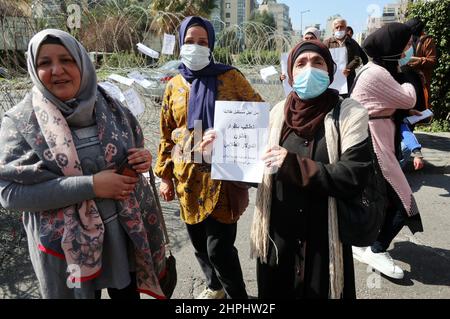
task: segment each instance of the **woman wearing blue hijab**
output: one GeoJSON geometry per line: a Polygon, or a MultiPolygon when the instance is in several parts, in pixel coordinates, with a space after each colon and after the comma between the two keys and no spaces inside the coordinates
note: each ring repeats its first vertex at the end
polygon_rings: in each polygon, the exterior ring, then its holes
{"type": "Polygon", "coordinates": [[[180,215],[187,228],[198,261],[206,278],[207,288],[197,297],[203,299],[220,299],[225,297],[244,300],[247,296],[237,250],[234,246],[237,229],[237,221],[248,205],[248,188],[241,184],[211,179],[211,166],[203,161],[201,153],[193,146],[192,141],[200,139],[205,129],[213,128],[215,103],[217,100],[232,101],[263,101],[240,72],[233,67],[215,62],[212,56],[215,39],[214,29],[210,22],[200,17],[188,17],[182,21],[179,32],[180,55],[182,63],[179,69],[180,73],[169,82],[166,89],[161,112],[161,134],[159,152],[155,172],[162,180],[160,188],[161,195],[165,201],[172,201],[176,194],[180,202],[180,215]],[[194,134],[201,134],[199,139],[194,139],[194,134]],[[196,123],[201,123],[202,127],[199,131],[196,123]],[[185,149],[194,150],[183,154],[185,149]]]}

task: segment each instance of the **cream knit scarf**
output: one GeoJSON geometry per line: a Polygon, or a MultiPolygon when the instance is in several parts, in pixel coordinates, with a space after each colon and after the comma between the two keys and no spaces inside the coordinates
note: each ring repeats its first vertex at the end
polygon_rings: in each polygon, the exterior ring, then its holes
{"type": "MultiPolygon", "coordinates": [[[[253,221],[251,229],[251,258],[261,258],[259,259],[266,264],[270,238],[269,233],[269,229],[272,188],[272,175],[274,171],[267,170],[264,175],[263,180],[258,188],[253,221]]],[[[336,199],[329,196],[328,205],[329,266],[330,274],[330,286],[329,297],[332,299],[342,298],[344,282],[343,271],[343,261],[342,244],[339,237],[336,199]]],[[[342,144],[342,150],[343,154],[349,148],[367,139],[368,135],[368,117],[367,110],[353,100],[347,99],[342,102],[339,121],[340,121],[342,144]]],[[[269,143],[268,147],[279,145],[279,142],[284,121],[284,107],[285,101],[282,101],[273,108],[270,115],[270,124],[269,143]]],[[[338,152],[337,145],[338,137],[336,128],[333,122],[332,111],[325,116],[325,134],[327,149],[331,163],[336,163],[338,160],[338,152]]]]}

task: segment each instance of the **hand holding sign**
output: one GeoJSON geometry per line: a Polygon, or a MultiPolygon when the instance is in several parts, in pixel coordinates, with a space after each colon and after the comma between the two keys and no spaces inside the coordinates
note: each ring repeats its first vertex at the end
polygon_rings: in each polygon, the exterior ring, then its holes
{"type": "Polygon", "coordinates": [[[269,111],[270,107],[268,103],[254,102],[239,102],[217,101],[215,110],[214,127],[215,133],[206,133],[202,144],[205,146],[214,141],[212,161],[212,179],[258,183],[262,181],[264,170],[264,163],[261,158],[266,148],[268,139],[269,111]]]}

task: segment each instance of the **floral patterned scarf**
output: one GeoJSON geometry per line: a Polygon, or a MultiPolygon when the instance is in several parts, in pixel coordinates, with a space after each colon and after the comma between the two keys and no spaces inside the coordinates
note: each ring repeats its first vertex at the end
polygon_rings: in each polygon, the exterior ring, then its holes
{"type": "MultiPolygon", "coordinates": [[[[0,179],[22,184],[36,184],[63,176],[74,176],[83,175],[82,169],[68,124],[58,107],[45,98],[35,86],[30,97],[26,98],[20,108],[16,107],[5,114],[0,137],[0,179]]],[[[43,212],[39,212],[41,223],[39,249],[58,258],[65,259],[69,269],[77,269],[69,278],[72,282],[81,282],[90,280],[99,276],[102,268],[102,252],[104,233],[104,226],[94,200],[89,200],[72,206],[43,212]]],[[[162,215],[158,210],[154,196],[145,178],[141,176],[134,193],[127,200],[119,202],[119,220],[133,243],[136,262],[137,285],[140,291],[157,298],[165,298],[159,284],[159,279],[164,276],[165,262],[165,245],[161,223],[162,215]]],[[[98,87],[95,114],[100,141],[105,155],[106,167],[118,165],[127,154],[128,148],[144,146],[144,140],[141,128],[132,114],[118,102],[110,97],[98,87]]]]}

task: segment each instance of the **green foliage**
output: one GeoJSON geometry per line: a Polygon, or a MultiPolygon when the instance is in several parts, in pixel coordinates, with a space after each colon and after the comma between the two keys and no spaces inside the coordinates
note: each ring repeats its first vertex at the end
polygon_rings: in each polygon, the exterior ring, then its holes
{"type": "Polygon", "coordinates": [[[131,68],[146,65],[146,61],[144,56],[138,54],[125,52],[126,53],[114,53],[105,56],[105,59],[102,66],[112,68],[131,68]]]}
{"type": "Polygon", "coordinates": [[[214,56],[215,62],[231,65],[232,64],[232,57],[231,52],[229,48],[217,47],[216,47],[213,54],[214,56]]]}
{"type": "Polygon", "coordinates": [[[251,21],[263,24],[263,25],[271,27],[275,29],[276,28],[276,24],[275,19],[273,13],[270,13],[266,11],[263,11],[262,13],[258,11],[255,11],[252,15],[250,19],[250,21],[251,21]]]}
{"type": "Polygon", "coordinates": [[[450,132],[450,122],[447,120],[433,120],[431,124],[429,125],[424,126],[422,125],[417,127],[417,131],[428,132],[436,133],[441,132],[450,132]]]}
{"type": "Polygon", "coordinates": [[[256,51],[246,50],[240,54],[238,60],[239,64],[248,64],[255,65],[253,64],[262,65],[276,65],[280,63],[279,56],[280,58],[280,53],[276,51],[256,51]]]}
{"type": "Polygon", "coordinates": [[[155,0],[151,2],[150,8],[155,11],[163,11],[167,12],[178,13],[184,16],[189,16],[193,15],[200,16],[207,18],[209,17],[213,9],[217,7],[214,0],[170,0],[172,1],[164,0],[155,0]]]}
{"type": "Polygon", "coordinates": [[[411,5],[408,10],[408,18],[416,17],[420,19],[426,24],[425,31],[435,39],[437,47],[437,55],[438,61],[435,68],[431,88],[431,94],[430,101],[436,119],[445,119],[450,112],[450,53],[449,49],[450,43],[450,0],[441,0],[437,1],[420,1],[411,5]]]}

